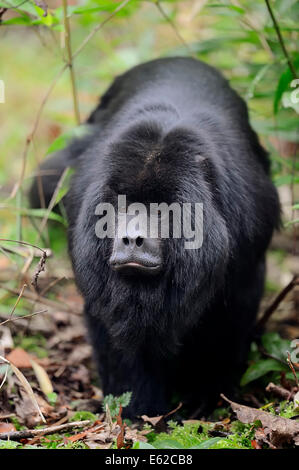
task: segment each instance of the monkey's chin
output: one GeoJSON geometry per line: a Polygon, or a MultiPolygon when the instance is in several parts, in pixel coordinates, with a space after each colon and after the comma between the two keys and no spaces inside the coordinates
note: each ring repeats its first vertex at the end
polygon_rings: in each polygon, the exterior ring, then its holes
{"type": "Polygon", "coordinates": [[[137,275],[153,276],[157,274],[161,271],[162,266],[160,264],[154,265],[147,265],[136,262],[129,261],[131,262],[121,263],[115,263],[111,264],[111,268],[115,271],[122,275],[129,276],[139,276],[137,275]]]}

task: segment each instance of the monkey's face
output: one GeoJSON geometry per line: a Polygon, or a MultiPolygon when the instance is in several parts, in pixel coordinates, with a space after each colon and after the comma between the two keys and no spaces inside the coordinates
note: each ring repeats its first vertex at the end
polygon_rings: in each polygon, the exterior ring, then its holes
{"type": "Polygon", "coordinates": [[[150,219],[145,213],[136,215],[120,214],[117,221],[117,226],[116,235],[113,242],[113,246],[111,256],[109,260],[109,264],[113,270],[118,272],[122,275],[131,276],[153,276],[157,274],[161,271],[163,263],[161,240],[159,237],[150,236],[150,219]]]}

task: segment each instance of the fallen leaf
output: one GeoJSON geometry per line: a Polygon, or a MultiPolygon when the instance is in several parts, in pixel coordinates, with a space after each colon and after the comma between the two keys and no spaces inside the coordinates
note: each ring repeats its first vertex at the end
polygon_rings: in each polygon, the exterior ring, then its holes
{"type": "Polygon", "coordinates": [[[236,403],[228,399],[223,395],[220,396],[231,405],[231,407],[236,414],[239,420],[243,423],[252,423],[256,421],[261,421],[263,427],[266,435],[273,446],[280,447],[284,444],[294,442],[295,445],[299,445],[299,422],[286,418],[274,415],[268,412],[262,411],[261,410],[236,403]]]}
{"type": "Polygon", "coordinates": [[[5,433],[9,432],[14,431],[16,430],[15,426],[11,423],[0,422],[0,433],[5,433]]]}
{"type": "Polygon", "coordinates": [[[251,444],[254,449],[262,449],[261,445],[255,440],[251,440],[251,444]]]}
{"type": "Polygon", "coordinates": [[[182,407],[182,403],[180,402],[178,406],[173,410],[164,415],[153,417],[149,417],[146,415],[142,415],[141,418],[144,421],[149,423],[154,427],[157,432],[162,432],[166,431],[167,427],[166,420],[164,419],[172,415],[182,407]]]}
{"type": "Polygon", "coordinates": [[[74,435],[67,438],[70,442],[75,442],[79,440],[81,440],[90,434],[94,432],[95,433],[104,429],[104,427],[101,422],[97,421],[96,421],[93,426],[84,431],[74,435]]]}
{"type": "Polygon", "coordinates": [[[39,383],[41,389],[43,393],[47,396],[48,394],[53,393],[53,387],[48,375],[44,368],[35,362],[34,360],[30,359],[30,361],[36,377],[39,383]]]}
{"type": "Polygon", "coordinates": [[[36,409],[39,414],[41,419],[45,423],[46,421],[41,411],[31,386],[26,378],[20,370],[12,363],[6,358],[0,356],[0,359],[7,364],[9,364],[12,370],[22,385],[29,397],[32,403],[36,409]]]}
{"type": "Polygon", "coordinates": [[[16,348],[10,352],[6,357],[7,360],[18,368],[31,368],[31,358],[30,356],[24,349],[20,348],[16,348]]]}

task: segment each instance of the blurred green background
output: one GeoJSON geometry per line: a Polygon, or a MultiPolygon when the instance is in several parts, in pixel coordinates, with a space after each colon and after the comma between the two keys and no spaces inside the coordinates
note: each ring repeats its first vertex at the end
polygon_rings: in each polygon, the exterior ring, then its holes
{"type": "MultiPolygon", "coordinates": [[[[71,42],[73,53],[95,28],[99,28],[73,62],[81,121],[85,119],[113,78],[135,64],[158,57],[173,55],[193,55],[219,68],[248,104],[251,121],[271,155],[273,180],[279,188],[285,215],[284,220],[290,232],[296,235],[296,221],[298,217],[298,162],[295,157],[298,138],[299,81],[292,89],[291,84],[294,79],[264,0],[237,0],[217,2],[200,0],[134,0],[122,2],[114,0],[71,0],[68,5],[68,19],[71,30],[71,42]]],[[[32,130],[42,102],[58,72],[65,63],[66,51],[66,38],[62,1],[48,0],[48,15],[32,0],[21,3],[16,0],[0,0],[0,79],[5,83],[5,103],[0,103],[0,127],[1,131],[0,150],[0,186],[2,203],[0,207],[0,231],[2,236],[15,239],[20,237],[31,242],[35,240],[31,222],[26,218],[23,208],[28,207],[26,192],[36,165],[45,157],[50,146],[76,126],[69,69],[63,72],[45,103],[34,136],[27,149],[25,143],[32,130]],[[12,192],[17,181],[22,183],[18,191],[12,192]],[[22,167],[26,159],[26,167],[22,180],[22,167]]],[[[294,71],[299,76],[298,40],[299,36],[299,3],[295,0],[278,0],[270,2],[294,71]]],[[[60,238],[56,235],[50,239],[55,246],[60,238]]]]}

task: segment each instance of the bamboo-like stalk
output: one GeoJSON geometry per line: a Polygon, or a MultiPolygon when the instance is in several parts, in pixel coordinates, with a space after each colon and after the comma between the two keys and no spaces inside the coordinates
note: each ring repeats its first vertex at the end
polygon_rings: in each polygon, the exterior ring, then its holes
{"type": "Polygon", "coordinates": [[[79,126],[80,122],[80,115],[78,101],[76,83],[74,70],[72,57],[71,38],[71,33],[70,28],[69,19],[67,15],[67,6],[68,8],[67,0],[62,0],[63,6],[64,21],[65,33],[65,42],[67,54],[67,62],[70,73],[72,92],[74,111],[76,121],[79,126]]]}

